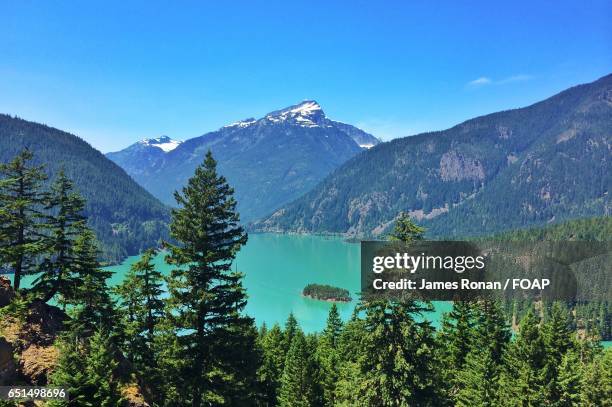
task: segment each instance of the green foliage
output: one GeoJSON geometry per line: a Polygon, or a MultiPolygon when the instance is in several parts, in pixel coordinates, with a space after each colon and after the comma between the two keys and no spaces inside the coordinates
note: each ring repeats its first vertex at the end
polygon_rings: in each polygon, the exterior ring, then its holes
{"type": "Polygon", "coordinates": [[[275,324],[268,332],[259,335],[260,346],[263,354],[261,367],[258,372],[258,378],[260,385],[260,397],[263,405],[270,406],[275,405],[278,395],[278,389],[280,386],[280,379],[283,373],[286,355],[283,351],[283,333],[279,325],[275,324]]]}
{"type": "Polygon", "coordinates": [[[422,240],[426,229],[422,227],[415,224],[407,213],[401,212],[396,220],[393,232],[389,236],[391,241],[398,241],[406,243],[409,243],[415,240],[422,240]]]}
{"type": "Polygon", "coordinates": [[[516,340],[511,343],[508,349],[503,373],[501,379],[501,392],[503,400],[512,401],[511,405],[521,406],[526,405],[543,405],[546,397],[545,387],[546,383],[546,345],[539,326],[540,321],[530,310],[521,322],[516,340]]]}
{"type": "Polygon", "coordinates": [[[68,323],[70,330],[80,337],[90,337],[96,330],[103,329],[107,332],[111,332],[116,323],[114,305],[106,281],[111,276],[111,272],[101,269],[97,259],[98,253],[95,238],[92,231],[85,229],[76,239],[74,246],[74,258],[71,275],[65,277],[65,294],[63,300],[70,308],[69,313],[71,317],[68,323]]]}
{"type": "Polygon", "coordinates": [[[122,318],[125,353],[128,357],[139,377],[145,379],[151,394],[158,397],[163,386],[163,380],[156,356],[156,339],[159,335],[159,325],[164,316],[165,306],[162,296],[164,292],[162,287],[163,275],[157,270],[152,262],[157,252],[153,249],[147,249],[139,260],[133,264],[130,270],[121,284],[115,288],[115,293],[120,297],[119,312],[122,318]]]}
{"type": "Polygon", "coordinates": [[[612,406],[612,371],[609,366],[612,366],[612,349],[608,348],[601,354],[596,355],[594,359],[584,367],[584,372],[582,384],[583,390],[581,402],[583,406],[591,407],[600,406],[612,406]]]}
{"type": "Polygon", "coordinates": [[[309,354],[305,336],[300,329],[294,335],[286,360],[281,379],[278,400],[278,405],[284,407],[308,407],[312,406],[316,397],[315,390],[315,372],[311,354],[309,354]]]}
{"type": "MultiPolygon", "coordinates": [[[[181,393],[192,397],[192,407],[208,403],[220,403],[228,399],[239,390],[231,386],[251,382],[251,378],[239,377],[239,372],[245,373],[251,369],[243,364],[244,353],[235,352],[237,346],[254,341],[252,330],[253,320],[241,313],[246,304],[246,295],[241,283],[242,275],[231,270],[232,262],[239,248],[247,242],[247,236],[238,224],[239,218],[235,210],[236,202],[232,196],[233,191],[224,178],[217,174],[215,161],[209,151],[203,164],[197,168],[194,175],[180,193],[174,193],[179,208],[172,211],[171,235],[179,244],[171,247],[167,260],[175,266],[168,281],[170,311],[168,315],[178,336],[179,353],[185,361],[181,370],[181,393]]],[[[255,367],[252,371],[254,381],[255,367]]]]}
{"type": "Polygon", "coordinates": [[[48,254],[43,261],[39,268],[41,274],[33,283],[33,292],[46,303],[58,293],[61,301],[68,295],[64,282],[71,272],[71,266],[77,262],[74,251],[75,241],[85,228],[86,219],[82,214],[85,204],[83,198],[74,192],[72,183],[61,170],[52,186],[46,204],[46,209],[51,212],[47,217],[47,223],[49,231],[46,250],[48,254]]]}
{"type": "Polygon", "coordinates": [[[37,273],[37,258],[43,251],[45,247],[45,235],[41,233],[45,226],[40,224],[45,220],[40,208],[44,206],[47,197],[41,190],[41,183],[47,179],[40,166],[32,165],[33,154],[30,150],[24,149],[7,164],[0,164],[0,265],[7,265],[14,273],[14,290],[20,290],[21,277],[37,273]]]}
{"type": "Polygon", "coordinates": [[[433,329],[428,321],[416,322],[414,316],[421,316],[423,312],[431,310],[429,306],[410,301],[402,302],[375,301],[364,304],[365,319],[362,357],[359,361],[362,377],[359,389],[361,402],[366,405],[389,406],[436,406],[440,404],[438,394],[440,387],[434,356],[434,340],[433,329]]]}
{"type": "Polygon", "coordinates": [[[66,387],[70,400],[49,402],[50,407],[115,407],[121,404],[122,400],[117,379],[112,375],[118,364],[115,358],[113,343],[108,334],[97,330],[89,340],[83,341],[69,334],[62,341],[60,347],[60,359],[50,380],[50,384],[60,387],[66,387]]]}
{"type": "Polygon", "coordinates": [[[340,374],[339,367],[341,362],[339,349],[340,335],[342,334],[343,324],[337,309],[336,304],[333,304],[329,313],[326,326],[321,335],[318,342],[318,346],[316,351],[318,363],[320,367],[319,379],[323,396],[325,406],[334,406],[336,403],[336,396],[335,392],[337,383],[340,378],[340,374]]]}

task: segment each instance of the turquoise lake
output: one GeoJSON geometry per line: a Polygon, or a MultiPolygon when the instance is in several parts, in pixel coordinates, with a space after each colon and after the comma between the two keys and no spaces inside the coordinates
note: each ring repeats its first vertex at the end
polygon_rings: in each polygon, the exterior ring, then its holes
{"type": "MultiPolygon", "coordinates": [[[[301,327],[307,332],[314,332],[322,330],[332,303],[302,297],[302,289],[309,283],[327,284],[348,289],[354,299],[352,303],[336,303],[344,321],[349,319],[357,302],[357,293],[360,288],[360,245],[356,243],[349,243],[338,237],[307,235],[266,234],[249,234],[249,241],[239,252],[235,262],[237,269],[245,274],[244,284],[249,297],[246,309],[246,313],[254,318],[258,326],[264,322],[270,326],[275,323],[284,324],[290,312],[293,312],[301,327]]],[[[105,268],[114,273],[109,282],[113,285],[120,283],[132,264],[138,260],[138,256],[131,256],[119,265],[105,268]]],[[[438,301],[435,305],[436,311],[426,316],[437,326],[442,314],[450,310],[452,304],[438,301]]],[[[165,274],[169,273],[170,267],[164,263],[164,255],[160,254],[155,259],[155,266],[165,274]]],[[[34,277],[29,276],[23,280],[25,286],[29,285],[34,277]]],[[[612,342],[601,342],[606,347],[611,346],[612,342]]]]}
{"type": "MultiPolygon", "coordinates": [[[[234,266],[245,275],[244,282],[249,298],[245,313],[255,318],[257,325],[278,323],[283,324],[291,311],[306,332],[320,331],[324,327],[331,303],[306,298],[301,295],[303,288],[310,283],[328,284],[349,290],[353,298],[352,303],[336,303],[344,321],[350,318],[357,300],[357,293],[360,288],[360,245],[356,243],[349,243],[338,237],[303,235],[269,234],[249,234],[249,241],[238,254],[234,266]]],[[[120,265],[106,268],[114,272],[111,283],[116,284],[120,282],[132,263],[139,258],[133,255],[120,265]]],[[[436,314],[427,317],[437,322],[440,313],[450,309],[450,304],[441,303],[436,305],[436,314]]],[[[166,274],[171,268],[163,262],[163,255],[159,255],[155,260],[157,267],[166,274]]]]}

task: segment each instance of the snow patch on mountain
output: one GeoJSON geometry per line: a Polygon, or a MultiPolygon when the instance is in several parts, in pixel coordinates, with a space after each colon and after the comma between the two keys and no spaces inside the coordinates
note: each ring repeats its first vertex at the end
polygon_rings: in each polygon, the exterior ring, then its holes
{"type": "Polygon", "coordinates": [[[181,141],[172,139],[167,136],[162,136],[157,138],[146,138],[140,141],[139,144],[146,146],[156,147],[167,153],[173,150],[179,146],[183,142],[181,141]]]}
{"type": "Polygon", "coordinates": [[[243,120],[229,124],[230,125],[223,126],[223,128],[231,128],[235,127],[240,128],[245,128],[257,123],[257,120],[253,118],[249,118],[244,120],[243,120]]]}
{"type": "Polygon", "coordinates": [[[290,122],[298,125],[302,127],[320,127],[324,124],[322,122],[325,116],[321,107],[316,101],[308,100],[301,103],[282,110],[272,112],[266,115],[264,119],[270,122],[275,123],[290,122]]]}

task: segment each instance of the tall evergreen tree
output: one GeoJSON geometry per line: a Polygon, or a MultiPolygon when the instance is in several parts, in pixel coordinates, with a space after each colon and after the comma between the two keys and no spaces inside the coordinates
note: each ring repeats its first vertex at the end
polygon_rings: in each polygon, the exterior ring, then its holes
{"type": "Polygon", "coordinates": [[[521,321],[516,339],[511,344],[508,349],[504,370],[500,379],[502,383],[501,396],[503,400],[517,406],[543,405],[546,397],[545,384],[546,349],[539,325],[539,320],[531,309],[521,321]]]}
{"type": "Polygon", "coordinates": [[[258,372],[261,391],[261,398],[263,406],[275,406],[278,396],[278,389],[280,385],[280,380],[283,372],[285,360],[285,354],[283,351],[283,334],[279,324],[274,324],[272,328],[267,331],[264,335],[260,336],[260,341],[263,352],[262,364],[258,372]]]}
{"type": "Polygon", "coordinates": [[[476,319],[476,304],[466,301],[455,301],[451,311],[443,316],[442,323],[442,328],[438,336],[438,346],[441,359],[443,363],[442,371],[445,376],[443,382],[448,389],[448,393],[452,398],[457,392],[461,384],[466,383],[459,379],[456,373],[462,369],[466,361],[467,355],[474,346],[476,319]]]}
{"type": "Polygon", "coordinates": [[[477,322],[476,326],[478,341],[479,344],[487,346],[491,348],[493,361],[500,366],[503,362],[503,356],[511,338],[512,334],[508,323],[508,319],[500,302],[495,300],[483,300],[478,303],[477,312],[477,322]]]}
{"type": "Polygon", "coordinates": [[[241,283],[242,275],[230,270],[237,251],[247,242],[247,235],[240,226],[232,189],[227,183],[224,177],[217,174],[217,165],[209,150],[202,165],[198,166],[181,193],[175,192],[175,198],[179,207],[172,212],[171,235],[179,244],[170,246],[170,253],[167,257],[168,262],[176,266],[172,271],[168,286],[170,295],[169,302],[171,309],[170,315],[177,332],[181,332],[178,338],[186,362],[182,374],[186,379],[184,393],[191,396],[190,403],[194,407],[213,402],[221,402],[224,398],[223,392],[232,377],[226,375],[228,367],[242,363],[238,355],[224,353],[224,343],[242,333],[249,336],[253,323],[252,319],[240,314],[246,304],[246,295],[241,283]]]}
{"type": "Polygon", "coordinates": [[[564,355],[572,349],[573,341],[569,314],[564,306],[559,302],[554,302],[550,310],[549,316],[542,329],[543,338],[546,349],[546,359],[545,374],[547,403],[552,404],[557,403],[561,396],[561,390],[559,380],[560,368],[564,355]]]}
{"type": "Polygon", "coordinates": [[[493,352],[492,348],[486,344],[478,344],[481,346],[475,346],[466,357],[464,367],[460,370],[451,370],[453,374],[457,375],[457,382],[461,383],[457,393],[451,395],[454,401],[454,405],[461,407],[470,407],[474,406],[485,407],[499,406],[498,393],[499,388],[498,383],[500,367],[493,358],[493,352]]]}
{"type": "Polygon", "coordinates": [[[102,331],[98,330],[89,339],[84,340],[75,335],[72,331],[66,334],[60,345],[60,358],[57,366],[50,380],[51,384],[67,388],[69,400],[60,400],[49,403],[50,407],[115,407],[121,405],[123,400],[120,392],[118,379],[113,375],[119,363],[115,360],[116,349],[110,336],[102,331]]]}
{"type": "Polygon", "coordinates": [[[64,299],[67,304],[71,306],[69,313],[71,317],[68,328],[82,337],[90,337],[97,329],[103,329],[107,332],[112,332],[116,324],[114,305],[107,284],[107,279],[111,276],[112,272],[101,269],[98,260],[98,250],[95,238],[92,231],[85,228],[77,238],[74,245],[74,261],[71,267],[71,274],[65,278],[65,292],[64,299]]]}
{"type": "MultiPolygon", "coordinates": [[[[363,348],[359,365],[362,377],[359,391],[361,402],[367,405],[390,406],[407,406],[411,405],[428,406],[440,405],[439,391],[440,385],[438,368],[435,363],[433,328],[428,321],[417,322],[415,317],[422,318],[424,312],[433,310],[431,303],[411,300],[395,301],[383,300],[365,301],[360,308],[365,312],[364,335],[361,343],[363,348]]],[[[409,243],[423,238],[424,229],[414,224],[407,214],[401,212],[389,239],[403,243],[409,243]]]]}
{"type": "Polygon", "coordinates": [[[295,317],[291,311],[286,321],[283,333],[283,341],[282,348],[285,355],[288,353],[291,346],[291,344],[296,333],[299,329],[298,323],[295,317]]]}
{"type": "Polygon", "coordinates": [[[397,302],[383,301],[372,301],[365,306],[365,329],[363,357],[360,361],[362,380],[360,391],[362,402],[367,405],[388,406],[436,406],[440,404],[439,392],[440,384],[438,369],[435,363],[433,329],[428,321],[416,322],[415,317],[422,317],[423,312],[432,310],[430,306],[412,301],[397,302]]]}
{"type": "Polygon", "coordinates": [[[151,349],[154,339],[156,326],[163,315],[165,305],[162,297],[163,291],[162,287],[163,275],[154,267],[153,260],[157,252],[153,249],[149,249],[144,252],[139,260],[132,265],[123,282],[115,289],[122,299],[123,312],[127,324],[133,327],[133,331],[130,336],[141,344],[134,344],[133,352],[148,366],[151,362],[151,349]]]}
{"type": "Polygon", "coordinates": [[[44,251],[46,243],[43,209],[46,201],[46,195],[41,188],[41,184],[46,178],[42,166],[34,166],[30,164],[33,154],[26,148],[8,164],[0,163],[0,264],[7,264],[14,273],[13,287],[17,292],[21,287],[21,277],[37,272],[37,257],[44,251]]]}
{"type": "Polygon", "coordinates": [[[322,333],[318,342],[317,356],[320,367],[320,374],[319,378],[323,394],[324,402],[326,406],[335,406],[335,389],[340,375],[339,368],[340,361],[339,348],[339,342],[343,324],[336,305],[334,302],[329,312],[326,326],[322,333]]]}
{"type": "Polygon", "coordinates": [[[132,265],[123,282],[114,290],[120,297],[120,312],[124,323],[123,341],[127,357],[132,363],[141,383],[145,384],[155,399],[162,394],[163,382],[162,373],[155,354],[155,342],[160,322],[164,315],[165,304],[162,298],[163,291],[162,287],[163,275],[154,267],[153,260],[157,252],[153,249],[149,249],[144,252],[139,260],[132,265]]]}
{"type": "Polygon", "coordinates": [[[578,355],[575,351],[571,350],[564,354],[558,369],[559,373],[557,381],[559,390],[558,399],[551,402],[551,405],[562,407],[577,407],[581,405],[582,381],[581,382],[582,368],[578,355]]]}
{"type": "Polygon", "coordinates": [[[74,191],[74,185],[61,170],[56,179],[47,200],[45,209],[49,212],[47,219],[50,235],[46,249],[48,253],[40,268],[41,274],[34,283],[33,291],[46,303],[57,294],[60,294],[60,302],[66,295],[65,279],[69,275],[71,267],[76,260],[73,247],[76,239],[85,226],[85,218],[82,213],[85,203],[84,199],[74,191]]]}
{"type": "Polygon", "coordinates": [[[401,212],[398,217],[395,224],[394,229],[389,237],[390,240],[403,242],[408,243],[415,240],[420,240],[424,238],[425,228],[417,225],[413,222],[408,214],[404,212],[401,212]]]}
{"type": "Polygon", "coordinates": [[[339,375],[334,391],[335,404],[338,406],[353,406],[359,403],[358,395],[356,391],[361,384],[361,378],[360,363],[361,359],[368,356],[363,353],[362,339],[365,335],[364,322],[355,310],[350,320],[344,326],[339,337],[338,344],[338,357],[340,362],[338,367],[339,375]]]}
{"type": "Polygon", "coordinates": [[[612,348],[608,348],[599,354],[589,363],[585,366],[583,375],[582,388],[581,406],[589,407],[604,406],[608,407],[612,406],[612,369],[609,368],[612,366],[612,348]]]}
{"type": "Polygon", "coordinates": [[[280,386],[278,400],[278,405],[282,407],[309,407],[315,405],[314,401],[316,397],[315,390],[315,379],[311,356],[308,351],[308,346],[304,335],[300,329],[295,334],[291,343],[291,347],[287,355],[280,386]]]}

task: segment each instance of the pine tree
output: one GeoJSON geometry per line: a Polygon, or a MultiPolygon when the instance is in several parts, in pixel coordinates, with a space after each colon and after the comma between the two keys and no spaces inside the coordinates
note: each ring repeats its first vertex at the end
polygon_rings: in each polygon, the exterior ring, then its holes
{"type": "Polygon", "coordinates": [[[280,385],[280,379],[283,372],[285,360],[285,355],[282,348],[283,344],[283,334],[279,324],[274,324],[272,328],[261,337],[261,345],[263,352],[263,357],[262,364],[258,372],[261,391],[261,398],[265,406],[274,406],[278,397],[278,389],[280,385]]]}
{"type": "Polygon", "coordinates": [[[545,379],[546,349],[539,325],[539,320],[530,309],[521,321],[517,337],[509,346],[505,363],[505,368],[500,379],[502,383],[501,394],[502,400],[517,406],[534,405],[543,405],[545,398],[545,379]]]}
{"type": "Polygon", "coordinates": [[[317,356],[321,370],[320,379],[325,406],[335,406],[335,388],[340,375],[339,368],[340,361],[339,354],[339,342],[342,331],[342,321],[339,315],[336,304],[332,304],[327,320],[326,326],[319,340],[317,351],[317,356]]]}
{"type": "Polygon", "coordinates": [[[84,337],[90,337],[97,329],[103,329],[107,332],[112,332],[116,324],[114,304],[110,296],[106,280],[111,276],[112,272],[101,269],[97,259],[98,251],[93,231],[85,228],[75,240],[74,249],[74,261],[71,267],[71,274],[65,278],[65,287],[64,301],[71,306],[69,312],[71,318],[69,322],[69,329],[84,337]]]}
{"type": "Polygon", "coordinates": [[[457,406],[497,406],[499,402],[499,380],[503,362],[502,357],[510,340],[511,334],[501,305],[498,301],[484,300],[473,305],[472,311],[475,322],[470,340],[471,345],[461,369],[457,369],[448,364],[445,367],[447,380],[450,380],[457,384],[456,392],[451,392],[449,396],[457,406]]]}
{"type": "Polygon", "coordinates": [[[66,334],[59,342],[59,348],[60,356],[58,362],[50,379],[50,385],[65,388],[70,398],[68,401],[57,401],[48,403],[50,407],[70,407],[93,406],[91,402],[92,395],[95,391],[86,372],[87,364],[85,347],[83,343],[79,338],[66,334]]]}
{"type": "Polygon", "coordinates": [[[335,303],[332,305],[328,314],[327,322],[322,334],[322,340],[328,343],[333,349],[337,349],[338,345],[339,338],[342,331],[343,324],[339,314],[338,309],[335,303]]]}
{"type": "Polygon", "coordinates": [[[158,333],[158,326],[164,314],[165,303],[162,299],[163,289],[162,290],[163,275],[154,267],[153,260],[157,252],[153,249],[148,249],[142,255],[138,261],[132,265],[123,282],[115,290],[121,299],[119,311],[122,316],[124,330],[123,334],[126,354],[142,383],[144,383],[154,397],[160,396],[163,385],[162,374],[155,356],[155,339],[158,333]]]}
{"type": "Polygon", "coordinates": [[[588,363],[585,367],[583,376],[582,387],[581,405],[587,407],[608,407],[612,406],[612,369],[609,368],[612,366],[612,348],[607,348],[603,353],[594,358],[592,362],[588,363]]]}
{"type": "Polygon", "coordinates": [[[558,302],[554,302],[551,308],[549,317],[542,329],[542,334],[546,350],[546,359],[545,374],[547,403],[554,404],[559,401],[561,391],[559,381],[560,365],[565,354],[572,349],[572,332],[570,328],[571,323],[568,311],[558,302]]]}
{"type": "Polygon", "coordinates": [[[139,260],[132,265],[123,282],[115,289],[122,299],[121,305],[126,325],[130,327],[129,340],[133,340],[130,353],[135,356],[144,366],[148,366],[152,363],[151,350],[154,339],[156,327],[164,312],[164,302],[161,297],[163,293],[162,285],[163,279],[162,273],[155,269],[152,261],[156,254],[155,249],[149,249],[144,252],[139,260]]]}
{"type": "Polygon", "coordinates": [[[75,332],[70,331],[64,335],[60,345],[60,358],[53,374],[50,379],[50,384],[66,388],[69,396],[69,400],[60,400],[49,403],[50,407],[115,407],[121,404],[122,400],[118,380],[113,376],[118,364],[115,359],[116,350],[109,335],[97,330],[90,339],[84,340],[75,332]]]}
{"type": "Polygon", "coordinates": [[[341,332],[338,342],[338,358],[340,362],[338,367],[339,375],[334,391],[335,402],[337,406],[353,406],[359,404],[358,395],[355,389],[358,389],[361,384],[361,379],[360,362],[363,357],[367,357],[363,352],[362,340],[365,336],[364,321],[360,319],[356,310],[350,319],[345,325],[341,332]]]}
{"type": "Polygon", "coordinates": [[[504,310],[500,302],[492,300],[484,300],[478,303],[477,310],[477,322],[476,327],[478,342],[487,346],[491,349],[493,361],[500,366],[503,362],[503,356],[512,336],[504,310]]]}
{"type": "Polygon", "coordinates": [[[461,383],[458,393],[454,395],[455,405],[459,407],[470,407],[474,406],[485,407],[492,407],[498,405],[498,392],[499,388],[498,383],[500,367],[493,358],[493,354],[492,347],[481,344],[484,346],[474,346],[472,350],[466,357],[464,367],[460,370],[452,370],[453,374],[457,375],[457,382],[461,383]]]}
{"type": "Polygon", "coordinates": [[[415,240],[422,240],[426,229],[415,224],[407,213],[401,212],[398,217],[395,224],[393,232],[389,236],[390,240],[394,241],[398,241],[406,243],[409,243],[415,240]]]}
{"type": "Polygon", "coordinates": [[[283,335],[283,341],[282,348],[285,355],[287,354],[291,346],[292,341],[294,336],[299,329],[298,323],[293,314],[294,313],[290,313],[285,324],[283,335]]]}
{"type": "Polygon", "coordinates": [[[33,159],[33,154],[26,148],[8,164],[0,164],[0,218],[0,264],[7,264],[14,273],[13,287],[18,292],[21,287],[21,278],[26,275],[35,274],[38,270],[37,257],[44,251],[46,244],[44,217],[42,210],[47,198],[41,189],[41,184],[46,178],[41,166],[31,166],[29,162],[33,159]]]}
{"type": "Polygon", "coordinates": [[[85,203],[82,197],[73,191],[74,187],[72,182],[67,178],[62,169],[51,188],[51,192],[48,196],[45,209],[52,214],[47,215],[47,223],[50,233],[46,250],[50,255],[46,257],[40,268],[42,272],[33,285],[33,291],[41,298],[43,302],[47,302],[57,294],[59,294],[61,302],[67,293],[64,286],[65,278],[69,275],[72,264],[76,261],[73,248],[76,239],[85,226],[85,218],[82,214],[85,203]]]}
{"type": "Polygon", "coordinates": [[[179,245],[169,245],[171,251],[166,261],[176,266],[171,273],[168,286],[169,292],[170,315],[176,331],[182,332],[178,339],[186,362],[182,374],[185,379],[183,394],[192,396],[190,403],[194,407],[211,402],[222,402],[224,398],[223,392],[233,378],[228,372],[233,365],[239,365],[241,361],[239,355],[223,353],[224,344],[242,333],[248,337],[253,324],[252,319],[240,314],[246,304],[246,295],[241,283],[242,275],[231,271],[232,262],[237,252],[247,241],[247,235],[240,226],[232,189],[223,177],[217,174],[216,163],[209,150],[202,165],[196,168],[195,174],[180,193],[174,193],[179,208],[172,211],[171,235],[179,245]]]}
{"type": "MultiPolygon", "coordinates": [[[[422,318],[423,313],[432,310],[431,302],[408,300],[400,301],[376,300],[362,303],[360,309],[365,312],[364,331],[361,354],[365,356],[359,359],[361,382],[359,391],[360,402],[367,405],[388,406],[407,406],[411,405],[428,406],[440,405],[439,389],[441,385],[439,372],[435,362],[434,350],[435,346],[434,330],[428,321],[416,322],[415,317],[422,318]]],[[[406,213],[400,213],[393,231],[389,236],[390,240],[407,244],[423,238],[424,229],[414,224],[406,213]]]]}
{"type": "Polygon", "coordinates": [[[297,330],[291,343],[291,347],[287,355],[286,361],[281,380],[281,385],[279,390],[278,405],[282,407],[309,407],[313,405],[315,397],[314,382],[314,372],[305,337],[301,330],[297,330]]]}
{"type": "Polygon", "coordinates": [[[560,407],[577,407],[581,405],[581,388],[582,384],[581,380],[582,374],[580,361],[576,352],[571,350],[564,354],[558,370],[559,371],[558,384],[559,392],[558,399],[550,404],[560,407]]]}
{"type": "Polygon", "coordinates": [[[118,365],[115,356],[117,351],[111,337],[103,331],[99,330],[93,334],[89,343],[89,353],[87,356],[87,365],[86,367],[87,379],[95,389],[95,392],[90,400],[93,405],[103,407],[114,407],[120,405],[122,400],[121,394],[118,387],[118,381],[113,375],[118,365]]]}
{"type": "Polygon", "coordinates": [[[461,370],[465,363],[467,355],[474,346],[473,342],[476,335],[475,329],[476,323],[476,305],[467,301],[454,301],[452,310],[443,316],[442,323],[442,328],[438,336],[438,346],[443,364],[443,373],[445,373],[444,383],[448,389],[448,393],[452,397],[456,394],[460,385],[465,382],[457,378],[456,372],[461,370]]]}
{"type": "Polygon", "coordinates": [[[367,405],[388,406],[436,406],[440,404],[439,395],[440,382],[438,370],[435,364],[433,329],[428,321],[416,322],[414,316],[422,317],[423,312],[432,310],[430,306],[412,301],[397,302],[383,301],[374,301],[367,304],[364,308],[366,315],[364,326],[365,334],[363,340],[364,348],[362,352],[366,356],[359,361],[362,374],[362,381],[360,391],[362,402],[367,405]]]}

